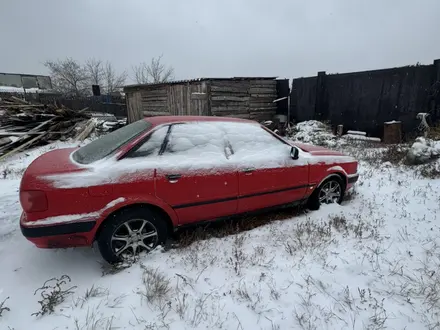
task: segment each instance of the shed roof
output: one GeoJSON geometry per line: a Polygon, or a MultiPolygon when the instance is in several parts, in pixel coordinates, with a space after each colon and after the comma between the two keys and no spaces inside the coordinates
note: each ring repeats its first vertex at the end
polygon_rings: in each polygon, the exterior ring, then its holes
{"type": "Polygon", "coordinates": [[[132,89],[139,89],[144,88],[159,87],[167,85],[171,85],[182,84],[197,82],[212,80],[236,81],[249,80],[273,80],[277,78],[278,77],[231,77],[227,78],[223,77],[224,78],[216,77],[212,77],[210,78],[199,78],[184,80],[179,80],[167,82],[160,83],[142,84],[136,84],[128,85],[124,87],[124,91],[126,91],[132,89]]]}

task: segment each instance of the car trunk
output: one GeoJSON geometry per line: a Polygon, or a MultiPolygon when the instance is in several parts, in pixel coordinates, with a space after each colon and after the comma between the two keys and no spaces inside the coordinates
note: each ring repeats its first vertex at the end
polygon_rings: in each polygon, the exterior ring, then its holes
{"type": "Polygon", "coordinates": [[[65,148],[50,151],[42,155],[33,161],[28,167],[24,173],[21,181],[20,190],[41,189],[45,186],[43,176],[46,175],[53,175],[70,172],[80,171],[84,169],[70,159],[70,154],[78,148],[65,148]]]}

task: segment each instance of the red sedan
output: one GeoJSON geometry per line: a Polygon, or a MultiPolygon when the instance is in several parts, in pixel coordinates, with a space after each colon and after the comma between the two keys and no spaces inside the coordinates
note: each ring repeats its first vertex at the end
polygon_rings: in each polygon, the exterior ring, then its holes
{"type": "Polygon", "coordinates": [[[96,239],[103,258],[112,263],[142,252],[148,252],[166,241],[169,234],[181,226],[269,209],[303,203],[313,210],[323,203],[341,203],[345,193],[358,179],[356,160],[338,152],[304,144],[292,144],[254,121],[217,117],[168,117],[148,118],[123,127],[82,147],[53,150],[37,158],[25,171],[20,186],[20,200],[23,210],[20,222],[22,234],[39,248],[60,248],[92,245],[96,239]]]}

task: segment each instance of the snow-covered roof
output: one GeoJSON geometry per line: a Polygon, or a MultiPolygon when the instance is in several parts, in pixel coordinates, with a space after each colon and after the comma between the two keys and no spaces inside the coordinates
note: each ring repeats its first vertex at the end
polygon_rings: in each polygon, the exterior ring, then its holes
{"type": "Polygon", "coordinates": [[[53,90],[35,88],[31,88],[25,89],[21,87],[4,86],[0,86],[0,92],[5,93],[49,93],[53,90]]]}
{"type": "Polygon", "coordinates": [[[278,77],[225,77],[219,78],[221,77],[213,77],[209,78],[199,78],[183,80],[178,80],[174,81],[157,83],[145,84],[136,84],[128,85],[124,87],[124,90],[128,89],[144,87],[155,87],[165,85],[169,85],[187,83],[198,82],[212,80],[228,80],[232,81],[249,80],[273,80],[277,78],[278,77]]]}

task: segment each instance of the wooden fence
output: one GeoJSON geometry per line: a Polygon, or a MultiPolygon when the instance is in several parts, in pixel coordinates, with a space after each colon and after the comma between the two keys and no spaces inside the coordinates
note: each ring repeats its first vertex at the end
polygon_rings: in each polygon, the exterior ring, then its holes
{"type": "Polygon", "coordinates": [[[114,96],[106,95],[86,97],[67,97],[56,94],[48,94],[28,93],[24,95],[23,93],[18,93],[0,92],[0,98],[6,98],[12,96],[16,96],[22,98],[24,97],[27,101],[45,104],[57,102],[57,104],[63,105],[73,110],[81,110],[88,107],[90,112],[100,112],[112,114],[119,118],[127,117],[127,109],[125,101],[125,98],[114,96]]]}
{"type": "Polygon", "coordinates": [[[440,60],[435,60],[432,65],[419,65],[380,70],[340,74],[328,74],[321,72],[315,77],[293,79],[291,95],[291,116],[297,121],[302,121],[314,119],[331,121],[332,125],[344,125],[345,130],[359,130],[366,131],[369,135],[383,137],[384,122],[395,120],[402,122],[402,130],[405,135],[412,135],[418,127],[420,121],[416,117],[418,113],[425,112],[431,114],[428,118],[432,124],[440,121],[440,60]]]}

